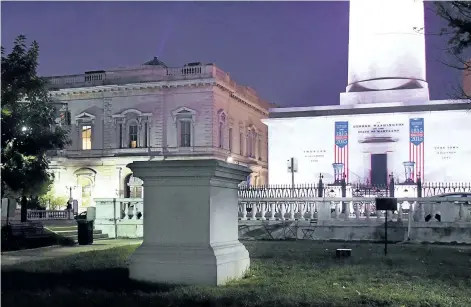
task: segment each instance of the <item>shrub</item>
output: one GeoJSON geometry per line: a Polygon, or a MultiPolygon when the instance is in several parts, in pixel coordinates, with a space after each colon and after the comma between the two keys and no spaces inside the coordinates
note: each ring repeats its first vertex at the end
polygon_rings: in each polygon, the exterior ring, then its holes
{"type": "Polygon", "coordinates": [[[53,190],[49,190],[47,193],[39,197],[39,200],[43,207],[47,206],[48,203],[49,205],[49,209],[52,210],[60,210],[63,206],[65,210],[65,208],[67,205],[68,197],[64,196],[56,196],[53,190]]]}

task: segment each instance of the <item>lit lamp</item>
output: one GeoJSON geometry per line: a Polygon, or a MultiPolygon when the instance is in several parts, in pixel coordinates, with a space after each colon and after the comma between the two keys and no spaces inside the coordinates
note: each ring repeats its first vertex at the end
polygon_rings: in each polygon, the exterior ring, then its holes
{"type": "Polygon", "coordinates": [[[405,161],[407,162],[403,162],[405,173],[405,182],[403,183],[413,184],[414,182],[414,178],[413,180],[412,174],[415,164],[415,162],[411,161],[405,161]]]}
{"type": "Polygon", "coordinates": [[[332,166],[334,170],[334,179],[335,179],[334,183],[340,183],[343,178],[344,168],[344,164],[342,163],[333,163],[332,166]]]}
{"type": "Polygon", "coordinates": [[[66,205],[68,210],[72,210],[73,208],[73,200],[74,202],[73,194],[73,190],[75,190],[76,186],[67,186],[65,187],[69,192],[69,198],[66,205]]]}

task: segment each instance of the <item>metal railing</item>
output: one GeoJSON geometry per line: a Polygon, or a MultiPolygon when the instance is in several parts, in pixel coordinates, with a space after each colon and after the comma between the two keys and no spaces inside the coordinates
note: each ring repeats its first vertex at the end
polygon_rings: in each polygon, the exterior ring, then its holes
{"type": "Polygon", "coordinates": [[[471,193],[471,183],[456,183],[427,182],[423,183],[400,184],[388,185],[343,184],[331,184],[317,183],[286,185],[241,186],[238,193],[239,198],[258,197],[258,198],[289,197],[322,197],[326,196],[347,197],[386,197],[390,196],[403,197],[429,197],[449,193],[471,193]]]}

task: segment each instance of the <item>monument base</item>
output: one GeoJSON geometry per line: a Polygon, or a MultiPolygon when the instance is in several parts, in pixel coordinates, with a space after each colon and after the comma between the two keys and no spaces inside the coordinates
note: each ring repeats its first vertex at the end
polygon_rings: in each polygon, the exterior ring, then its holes
{"type": "Polygon", "coordinates": [[[144,243],[134,252],[130,259],[129,272],[130,279],[146,282],[191,285],[222,285],[231,280],[243,277],[250,266],[250,260],[248,251],[243,244],[238,241],[215,244],[208,246],[167,246],[154,244],[144,243]]]}
{"type": "Polygon", "coordinates": [[[419,88],[417,89],[411,89],[389,90],[374,91],[356,92],[348,92],[340,94],[340,105],[353,105],[362,104],[385,103],[401,102],[406,104],[423,103],[429,101],[429,88],[419,88]]]}
{"type": "Polygon", "coordinates": [[[144,183],[143,243],[130,258],[129,275],[131,279],[147,282],[194,285],[223,285],[229,280],[241,278],[250,266],[249,253],[243,244],[238,241],[238,185],[250,175],[250,170],[245,167],[213,159],[207,160],[142,161],[134,162],[128,166],[144,183]]]}

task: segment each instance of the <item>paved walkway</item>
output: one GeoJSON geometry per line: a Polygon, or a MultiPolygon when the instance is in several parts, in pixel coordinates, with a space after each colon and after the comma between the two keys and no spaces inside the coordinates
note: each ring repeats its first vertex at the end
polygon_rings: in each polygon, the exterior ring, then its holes
{"type": "Polygon", "coordinates": [[[99,250],[104,250],[116,247],[143,243],[142,240],[132,239],[112,239],[108,240],[97,240],[91,245],[59,246],[55,246],[8,252],[1,253],[1,267],[25,262],[42,260],[58,258],[84,252],[99,250]]]}

